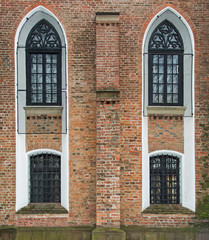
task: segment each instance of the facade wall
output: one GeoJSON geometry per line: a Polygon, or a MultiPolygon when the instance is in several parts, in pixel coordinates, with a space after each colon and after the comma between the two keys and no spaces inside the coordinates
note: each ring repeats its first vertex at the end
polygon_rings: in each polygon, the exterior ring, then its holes
{"type": "MultiPolygon", "coordinates": [[[[190,1],[165,0],[157,1],[150,0],[144,1],[137,0],[131,1],[82,1],[78,0],[70,1],[53,1],[45,0],[41,3],[37,1],[1,1],[0,10],[1,29],[0,40],[1,55],[0,60],[0,179],[0,225],[39,226],[40,222],[47,226],[74,226],[85,225],[92,226],[97,224],[97,174],[98,162],[98,126],[106,126],[107,130],[104,135],[101,131],[99,136],[108,139],[109,131],[115,131],[120,137],[120,148],[117,138],[110,140],[118,146],[104,146],[119,152],[120,160],[115,156],[120,166],[120,172],[114,172],[120,175],[114,193],[120,192],[120,200],[115,207],[119,210],[116,214],[121,225],[159,226],[156,221],[157,215],[142,214],[143,191],[142,184],[142,151],[144,147],[142,143],[143,94],[143,58],[142,54],[143,42],[143,37],[150,22],[156,14],[166,7],[172,7],[185,18],[193,32],[195,44],[194,68],[195,132],[195,171],[196,201],[201,190],[201,158],[205,153],[202,149],[202,128],[198,125],[206,120],[209,87],[208,80],[208,59],[209,45],[208,24],[209,18],[207,1],[194,0],[190,1]],[[67,138],[69,165],[69,205],[68,214],[62,217],[55,215],[27,216],[15,214],[16,210],[16,156],[22,149],[15,149],[18,140],[16,123],[17,117],[17,108],[15,104],[17,76],[15,58],[16,60],[15,38],[18,27],[23,18],[33,9],[41,5],[52,12],[60,22],[65,32],[67,41],[67,71],[68,87],[67,138]],[[96,16],[98,12],[102,13],[107,12],[119,13],[119,22],[118,29],[119,35],[117,40],[119,45],[118,60],[103,58],[105,69],[99,69],[96,61],[97,53],[96,49],[98,41],[96,33],[96,16]],[[120,102],[97,102],[97,88],[103,84],[109,78],[104,87],[118,89],[120,93],[120,102]],[[114,113],[118,111],[120,121],[114,113]],[[116,75],[110,75],[114,68],[116,75]]],[[[167,117],[151,116],[148,121],[148,153],[158,150],[170,150],[184,153],[184,117],[167,117]]],[[[32,132],[41,130],[43,134],[25,134],[25,144],[26,152],[38,149],[50,149],[64,152],[63,138],[67,135],[59,134],[47,134],[53,131],[60,131],[62,116],[28,116],[26,118],[26,130],[32,132]]],[[[162,226],[187,226],[189,221],[193,221],[193,215],[174,214],[172,220],[163,215],[157,220],[162,221],[162,226]]],[[[104,31],[105,37],[102,43],[102,32],[97,32],[100,36],[101,45],[108,41],[110,45],[103,51],[115,52],[115,40],[112,32],[108,33],[104,31]],[[113,43],[107,38],[113,39],[113,43]]],[[[101,172],[106,172],[110,165],[115,163],[104,158],[106,170],[101,168],[101,172]]],[[[106,214],[103,220],[107,223],[110,216],[106,214]]],[[[108,194],[104,199],[108,204],[108,194]]]]}

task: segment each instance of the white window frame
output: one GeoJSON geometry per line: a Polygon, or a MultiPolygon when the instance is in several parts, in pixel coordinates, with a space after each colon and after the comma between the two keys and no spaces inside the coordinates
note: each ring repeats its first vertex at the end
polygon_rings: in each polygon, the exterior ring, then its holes
{"type": "Polygon", "coordinates": [[[183,113],[184,131],[184,150],[182,164],[182,197],[181,202],[183,206],[195,212],[195,139],[194,108],[194,37],[191,28],[185,19],[177,11],[170,7],[167,7],[159,12],[150,22],[144,34],[142,52],[142,58],[143,92],[142,101],[143,99],[142,114],[142,210],[143,210],[150,206],[149,189],[149,159],[148,144],[148,112],[149,108],[148,103],[148,53],[148,44],[152,33],[159,24],[166,19],[171,22],[178,30],[181,35],[184,45],[184,60],[183,64],[184,70],[184,94],[183,107],[173,109],[172,107],[167,106],[163,108],[154,107],[154,112],[160,111],[161,115],[165,111],[174,111],[178,114],[179,112],[183,113]]]}
{"type": "MultiPolygon", "coordinates": [[[[59,21],[54,14],[43,6],[38,6],[29,12],[21,21],[17,29],[15,37],[15,76],[16,86],[15,84],[16,100],[16,211],[28,205],[29,201],[29,194],[28,189],[29,183],[28,156],[31,152],[26,153],[26,135],[21,133],[21,132],[25,133],[25,123],[26,95],[26,91],[19,95],[17,104],[17,89],[26,89],[26,41],[30,31],[41,19],[45,19],[52,25],[53,25],[59,35],[61,40],[62,50],[62,84],[68,83],[67,70],[67,40],[64,29],[59,21]]],[[[68,122],[68,118],[67,114],[68,110],[68,105],[66,99],[62,99],[62,122],[62,127],[66,127],[67,131],[62,136],[62,149],[61,173],[61,205],[69,211],[69,149],[68,128],[67,130],[68,122]]],[[[40,106],[40,110],[36,107],[29,111],[39,111],[60,112],[60,107],[51,107],[44,110],[44,106],[40,106]]],[[[62,96],[67,98],[67,92],[62,96]]],[[[51,153],[56,150],[49,150],[51,153]]],[[[43,150],[33,150],[36,151],[44,151],[43,150]]]]}

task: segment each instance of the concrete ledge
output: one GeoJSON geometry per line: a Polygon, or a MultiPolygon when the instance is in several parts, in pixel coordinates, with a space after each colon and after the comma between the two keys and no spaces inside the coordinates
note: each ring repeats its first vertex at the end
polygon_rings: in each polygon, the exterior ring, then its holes
{"type": "Polygon", "coordinates": [[[96,97],[100,99],[119,99],[120,97],[120,91],[118,90],[97,90],[96,93],[96,97]]]}
{"type": "Polygon", "coordinates": [[[49,115],[47,114],[57,115],[62,114],[63,107],[61,106],[27,106],[25,107],[24,108],[25,112],[26,110],[26,115],[49,115]]]}
{"type": "Polygon", "coordinates": [[[116,228],[96,228],[92,233],[92,240],[126,240],[126,234],[123,230],[116,228]]]}
{"type": "Polygon", "coordinates": [[[183,116],[186,109],[185,107],[179,106],[175,107],[177,106],[148,106],[147,109],[148,115],[159,115],[176,116],[183,116]]]}
{"type": "Polygon", "coordinates": [[[29,214],[27,215],[34,214],[68,214],[68,211],[63,207],[59,204],[51,203],[31,203],[27,206],[25,207],[16,212],[16,214],[29,214]]]}
{"type": "Polygon", "coordinates": [[[102,22],[100,23],[118,23],[119,21],[119,13],[115,12],[116,13],[112,12],[100,12],[96,13],[96,22],[98,23],[102,22]]]}

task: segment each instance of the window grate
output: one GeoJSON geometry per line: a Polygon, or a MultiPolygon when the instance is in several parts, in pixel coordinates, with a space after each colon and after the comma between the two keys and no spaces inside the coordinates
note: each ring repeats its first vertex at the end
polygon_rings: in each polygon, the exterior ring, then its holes
{"type": "Polygon", "coordinates": [[[46,153],[43,154],[33,155],[30,158],[30,185],[31,183],[30,190],[30,202],[33,203],[42,203],[46,202],[51,203],[56,203],[60,202],[61,181],[60,178],[61,169],[60,168],[61,160],[60,156],[52,154],[46,153]]]}
{"type": "Polygon", "coordinates": [[[150,158],[150,203],[153,204],[179,204],[180,202],[180,186],[179,181],[180,183],[179,168],[179,158],[174,156],[166,155],[157,155],[159,156],[154,156],[150,158]]]}

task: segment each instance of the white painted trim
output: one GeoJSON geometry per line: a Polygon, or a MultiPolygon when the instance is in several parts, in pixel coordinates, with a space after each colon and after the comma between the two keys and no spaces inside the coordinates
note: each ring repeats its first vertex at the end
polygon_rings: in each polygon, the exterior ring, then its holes
{"type": "MultiPolygon", "coordinates": [[[[40,5],[32,10],[23,18],[18,27],[16,32],[15,39],[15,46],[14,50],[15,58],[15,96],[16,126],[16,205],[15,209],[17,211],[28,204],[29,200],[29,192],[28,190],[29,186],[29,182],[25,180],[30,178],[29,177],[28,153],[29,154],[36,151],[43,151],[41,150],[36,150],[26,153],[26,138],[25,134],[18,134],[17,129],[18,129],[17,122],[18,124],[17,117],[18,110],[17,107],[17,90],[18,68],[18,61],[17,57],[18,49],[18,43],[22,30],[29,19],[35,14],[39,12],[46,14],[56,21],[61,29],[60,31],[63,37],[62,41],[63,41],[62,45],[66,47],[64,54],[65,54],[64,69],[65,67],[65,80],[67,85],[66,90],[66,95],[68,100],[68,74],[67,75],[68,64],[68,50],[67,52],[68,47],[67,38],[63,27],[61,23],[55,15],[50,11],[44,7],[40,5]]],[[[62,154],[61,152],[62,159],[61,170],[63,173],[61,176],[61,205],[69,211],[69,145],[68,126],[69,122],[68,115],[68,101],[67,101],[66,105],[67,121],[67,134],[62,134],[62,154]]],[[[54,150],[50,150],[50,152],[55,152],[60,153],[54,150]]]]}
{"type": "MultiPolygon", "coordinates": [[[[148,153],[148,118],[143,113],[148,109],[144,109],[146,106],[144,101],[148,102],[147,97],[145,93],[145,79],[147,79],[146,62],[145,63],[146,56],[144,56],[144,52],[147,51],[145,44],[146,44],[147,40],[154,23],[160,19],[162,15],[169,11],[177,16],[177,17],[184,25],[188,32],[190,38],[191,44],[191,52],[194,56],[195,43],[194,40],[194,36],[191,28],[187,22],[184,17],[171,7],[166,7],[153,17],[148,26],[145,32],[142,45],[142,103],[143,101],[142,108],[142,210],[146,209],[150,204],[150,196],[149,190],[150,186],[149,179],[149,155],[155,153],[148,153]]],[[[182,193],[182,197],[181,201],[183,206],[188,208],[193,211],[195,211],[195,147],[195,126],[194,115],[192,116],[184,118],[184,153],[182,156],[182,193]]],[[[193,114],[195,111],[195,98],[194,89],[195,91],[194,82],[194,59],[193,57],[192,68],[192,104],[191,106],[193,114]]],[[[159,151],[161,152],[165,151],[170,152],[166,150],[159,151]]],[[[175,152],[179,155],[180,153],[175,152]]],[[[171,152],[175,153],[174,151],[171,152]]]]}

